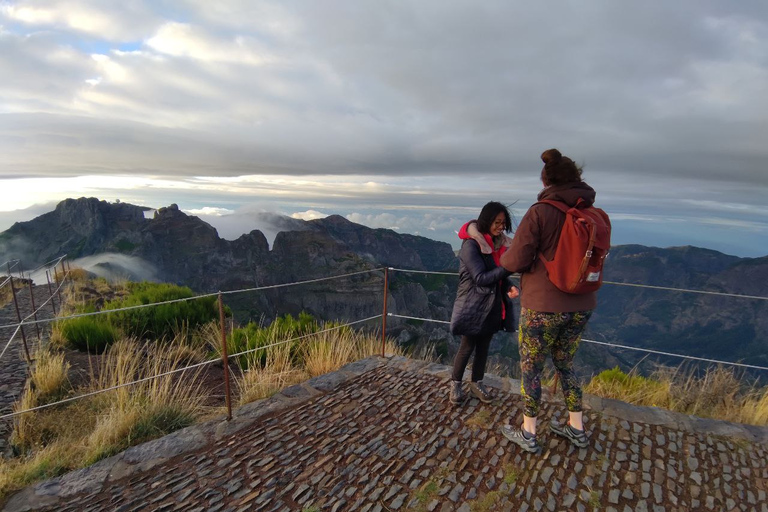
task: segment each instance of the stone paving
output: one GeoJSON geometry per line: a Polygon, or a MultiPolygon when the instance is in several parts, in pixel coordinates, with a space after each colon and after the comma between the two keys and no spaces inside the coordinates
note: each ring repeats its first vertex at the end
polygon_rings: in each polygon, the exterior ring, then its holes
{"type": "MultiPolygon", "coordinates": [[[[0,360],[0,416],[12,412],[12,407],[14,403],[22,393],[27,377],[28,366],[22,344],[21,334],[17,334],[12,344],[0,360]]],[[[11,420],[0,420],[0,456],[10,456],[10,449],[8,441],[13,425],[11,420]]],[[[31,301],[28,288],[22,286],[17,292],[17,299],[22,319],[33,312],[31,301]]],[[[0,308],[0,326],[18,323],[18,319],[14,303],[12,302],[0,308]]],[[[49,291],[47,286],[33,286],[35,305],[39,308],[49,297],[49,291]]],[[[28,326],[24,328],[27,339],[27,344],[30,352],[37,342],[37,331],[34,326],[28,326]]],[[[15,329],[7,328],[0,328],[0,352],[4,349],[15,329]]],[[[53,311],[49,304],[38,312],[38,319],[47,319],[53,317],[53,311]]],[[[41,335],[46,336],[48,330],[47,326],[40,325],[41,335]]],[[[0,282],[5,280],[6,276],[0,276],[0,282]]],[[[57,308],[59,303],[55,297],[57,308]]]]}
{"type": "MultiPolygon", "coordinates": [[[[285,390],[271,398],[241,407],[230,422],[215,420],[130,449],[90,467],[25,489],[7,501],[4,511],[204,511],[342,511],[384,512],[399,510],[443,511],[518,511],[604,510],[610,512],[651,511],[768,511],[768,429],[703,419],[586,396],[585,420],[590,439],[589,448],[579,450],[542,428],[538,434],[545,450],[539,455],[524,453],[500,434],[500,427],[511,418],[520,419],[519,382],[489,377],[485,381],[495,389],[496,401],[487,405],[472,399],[460,407],[451,407],[446,399],[450,368],[399,357],[372,357],[285,390]]],[[[564,416],[562,403],[547,399],[540,419],[543,427],[554,414],[564,416]]]]}

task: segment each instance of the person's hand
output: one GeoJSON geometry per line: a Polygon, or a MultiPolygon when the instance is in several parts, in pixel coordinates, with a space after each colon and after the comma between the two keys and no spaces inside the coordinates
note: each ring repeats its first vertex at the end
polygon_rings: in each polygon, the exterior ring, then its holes
{"type": "Polygon", "coordinates": [[[520,294],[519,289],[515,286],[511,286],[508,292],[507,293],[508,297],[511,299],[517,298],[520,294]]]}

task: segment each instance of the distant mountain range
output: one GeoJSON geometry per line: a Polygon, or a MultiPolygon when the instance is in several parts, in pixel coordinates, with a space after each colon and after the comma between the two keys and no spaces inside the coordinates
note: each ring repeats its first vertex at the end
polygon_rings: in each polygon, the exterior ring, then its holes
{"type": "MultiPolygon", "coordinates": [[[[54,210],[27,222],[17,223],[0,235],[0,261],[17,258],[28,268],[66,253],[71,261],[87,262],[95,272],[109,272],[132,279],[148,278],[186,285],[199,292],[225,291],[315,279],[385,267],[430,271],[457,271],[459,262],[449,244],[385,229],[371,229],[335,215],[318,220],[285,222],[285,231],[278,233],[271,248],[262,232],[255,230],[233,241],[223,240],[212,226],[172,205],[155,211],[151,218],[145,217],[149,209],[124,203],[110,203],[93,198],[63,200],[54,210]]],[[[768,301],[605,284],[600,292],[600,303],[585,337],[659,350],[768,366],[768,301]]],[[[654,248],[636,245],[613,246],[606,267],[606,280],[617,282],[712,291],[768,297],[768,258],[741,258],[695,247],[654,248]]],[[[345,278],[227,296],[226,300],[241,321],[303,311],[325,319],[357,320],[382,313],[382,270],[345,278]]],[[[388,311],[412,317],[449,320],[457,279],[450,275],[390,273],[388,311]]],[[[439,343],[447,337],[445,325],[392,319],[389,327],[404,340],[429,338],[439,343]]],[[[598,369],[614,363],[632,366],[643,354],[603,349],[585,351],[585,366],[598,369]]]]}

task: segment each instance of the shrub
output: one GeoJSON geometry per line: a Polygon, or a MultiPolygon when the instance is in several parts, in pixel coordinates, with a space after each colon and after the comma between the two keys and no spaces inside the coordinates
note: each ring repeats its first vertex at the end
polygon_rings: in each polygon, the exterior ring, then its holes
{"type": "MultiPolygon", "coordinates": [[[[219,315],[215,297],[205,297],[197,299],[177,302],[92,316],[64,320],[56,324],[52,338],[78,350],[101,353],[123,334],[138,338],[158,340],[170,340],[180,333],[217,319],[219,315]]],[[[103,311],[118,309],[135,306],[152,304],[193,297],[194,293],[188,288],[168,284],[144,282],[140,283],[125,283],[129,295],[105,303],[103,311]]],[[[92,301],[75,306],[75,313],[96,312],[96,307],[92,301]]]]}
{"type": "MultiPolygon", "coordinates": [[[[116,312],[110,315],[115,323],[121,327],[127,335],[149,339],[161,339],[173,337],[174,333],[186,326],[193,328],[219,317],[215,296],[201,298],[149,307],[116,312]]],[[[103,309],[108,310],[163,302],[193,297],[194,293],[188,288],[165,283],[156,283],[143,282],[128,284],[129,296],[106,303],[103,309]]]]}
{"type": "MultiPolygon", "coordinates": [[[[256,349],[316,332],[320,329],[314,317],[302,311],[295,320],[290,313],[276,319],[268,327],[252,322],[241,328],[234,329],[227,337],[227,348],[229,355],[256,349]]],[[[263,368],[267,361],[267,349],[255,351],[238,358],[238,362],[242,368],[250,368],[255,365],[263,368]]],[[[296,354],[297,341],[292,341],[289,345],[291,349],[290,353],[295,356],[296,354]]]]}
{"type": "Polygon", "coordinates": [[[89,316],[64,320],[56,323],[54,328],[57,332],[57,338],[63,339],[66,345],[81,351],[101,353],[119,338],[119,330],[110,324],[104,316],[89,316]]]}

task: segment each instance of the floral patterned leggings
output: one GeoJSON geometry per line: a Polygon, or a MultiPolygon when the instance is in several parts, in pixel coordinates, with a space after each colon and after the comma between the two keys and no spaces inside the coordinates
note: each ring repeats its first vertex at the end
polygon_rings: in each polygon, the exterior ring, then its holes
{"type": "Polygon", "coordinates": [[[524,400],[524,415],[537,418],[540,409],[541,389],[540,378],[547,354],[550,353],[555,367],[559,375],[567,409],[572,412],[582,411],[582,391],[573,372],[573,359],[580,342],[582,332],[592,314],[592,310],[575,312],[555,313],[539,312],[523,308],[521,310],[519,336],[519,351],[521,362],[521,390],[524,400]]]}

